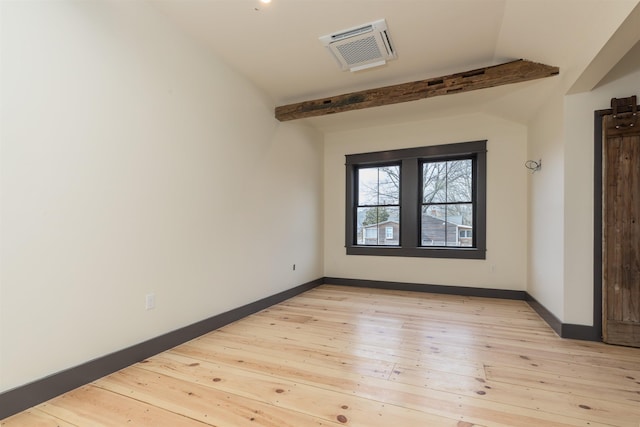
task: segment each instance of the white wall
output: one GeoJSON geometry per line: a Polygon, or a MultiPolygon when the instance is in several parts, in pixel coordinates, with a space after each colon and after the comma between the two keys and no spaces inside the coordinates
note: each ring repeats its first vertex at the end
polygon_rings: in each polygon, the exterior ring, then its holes
{"type": "Polygon", "coordinates": [[[316,132],[296,124],[279,124],[273,117],[273,106],[260,92],[177,30],[143,2],[2,1],[2,11],[2,125],[1,136],[2,246],[0,296],[0,392],[322,276],[322,137],[316,132]],[[157,309],[144,311],[145,293],[156,292],[157,309]]]}
{"type": "Polygon", "coordinates": [[[526,155],[526,128],[522,125],[481,114],[468,115],[389,126],[329,133],[325,137],[324,169],[325,207],[325,276],[333,277],[444,285],[521,290],[526,289],[526,216],[527,171],[523,166],[526,155]],[[345,155],[394,149],[488,139],[487,169],[487,260],[468,260],[386,257],[345,255],[345,225],[344,219],[345,207],[345,155]]]}
{"type": "Polygon", "coordinates": [[[528,181],[529,200],[528,205],[528,269],[527,292],[561,320],[564,316],[564,197],[564,156],[563,143],[564,121],[563,98],[561,94],[557,94],[548,100],[535,118],[528,125],[528,159],[542,160],[542,169],[534,174],[529,174],[528,181]]]}
{"type": "MultiPolygon", "coordinates": [[[[565,259],[564,288],[565,312],[564,321],[567,323],[593,325],[593,235],[594,195],[593,181],[594,171],[594,111],[610,108],[610,98],[622,98],[634,95],[640,97],[640,67],[636,66],[635,70],[589,92],[567,96],[565,100],[566,120],[565,145],[565,259]]],[[[628,54],[638,59],[640,44],[628,54]]]]}

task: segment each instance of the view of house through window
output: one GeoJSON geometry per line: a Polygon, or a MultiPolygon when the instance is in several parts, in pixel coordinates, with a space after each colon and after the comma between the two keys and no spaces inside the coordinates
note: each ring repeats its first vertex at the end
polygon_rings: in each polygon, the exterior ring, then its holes
{"type": "Polygon", "coordinates": [[[400,165],[389,165],[387,166],[359,168],[357,172],[358,189],[357,194],[357,245],[399,245],[399,220],[400,210],[399,206],[400,194],[400,165]]]}
{"type": "Polygon", "coordinates": [[[472,160],[468,159],[461,160],[430,162],[423,162],[422,168],[421,246],[472,246],[473,214],[472,187],[473,175],[472,160]]]}

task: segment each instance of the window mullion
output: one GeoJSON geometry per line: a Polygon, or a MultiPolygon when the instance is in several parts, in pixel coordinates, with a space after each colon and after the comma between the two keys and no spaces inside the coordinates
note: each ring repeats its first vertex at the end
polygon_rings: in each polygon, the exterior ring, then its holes
{"type": "Polygon", "coordinates": [[[400,178],[400,187],[401,191],[400,196],[400,245],[404,247],[415,247],[419,246],[420,223],[418,214],[420,209],[420,205],[419,200],[421,196],[421,192],[418,187],[422,179],[419,179],[419,167],[417,158],[403,159],[402,164],[400,178]]]}

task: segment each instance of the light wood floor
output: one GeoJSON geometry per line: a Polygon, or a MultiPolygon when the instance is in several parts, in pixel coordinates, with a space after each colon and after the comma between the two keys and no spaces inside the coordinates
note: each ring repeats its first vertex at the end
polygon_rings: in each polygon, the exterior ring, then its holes
{"type": "Polygon", "coordinates": [[[138,426],[169,427],[190,426],[259,427],[358,426],[370,427],[475,426],[640,426],[640,350],[558,338],[525,302],[331,286],[324,285],[5,420],[1,426],[138,426]]]}

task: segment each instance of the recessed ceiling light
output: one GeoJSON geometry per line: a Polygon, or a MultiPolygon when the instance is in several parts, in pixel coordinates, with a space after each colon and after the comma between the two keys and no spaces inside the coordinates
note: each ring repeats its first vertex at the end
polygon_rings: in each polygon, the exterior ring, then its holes
{"type": "Polygon", "coordinates": [[[266,4],[271,3],[271,0],[260,0],[261,3],[266,4]]]}

